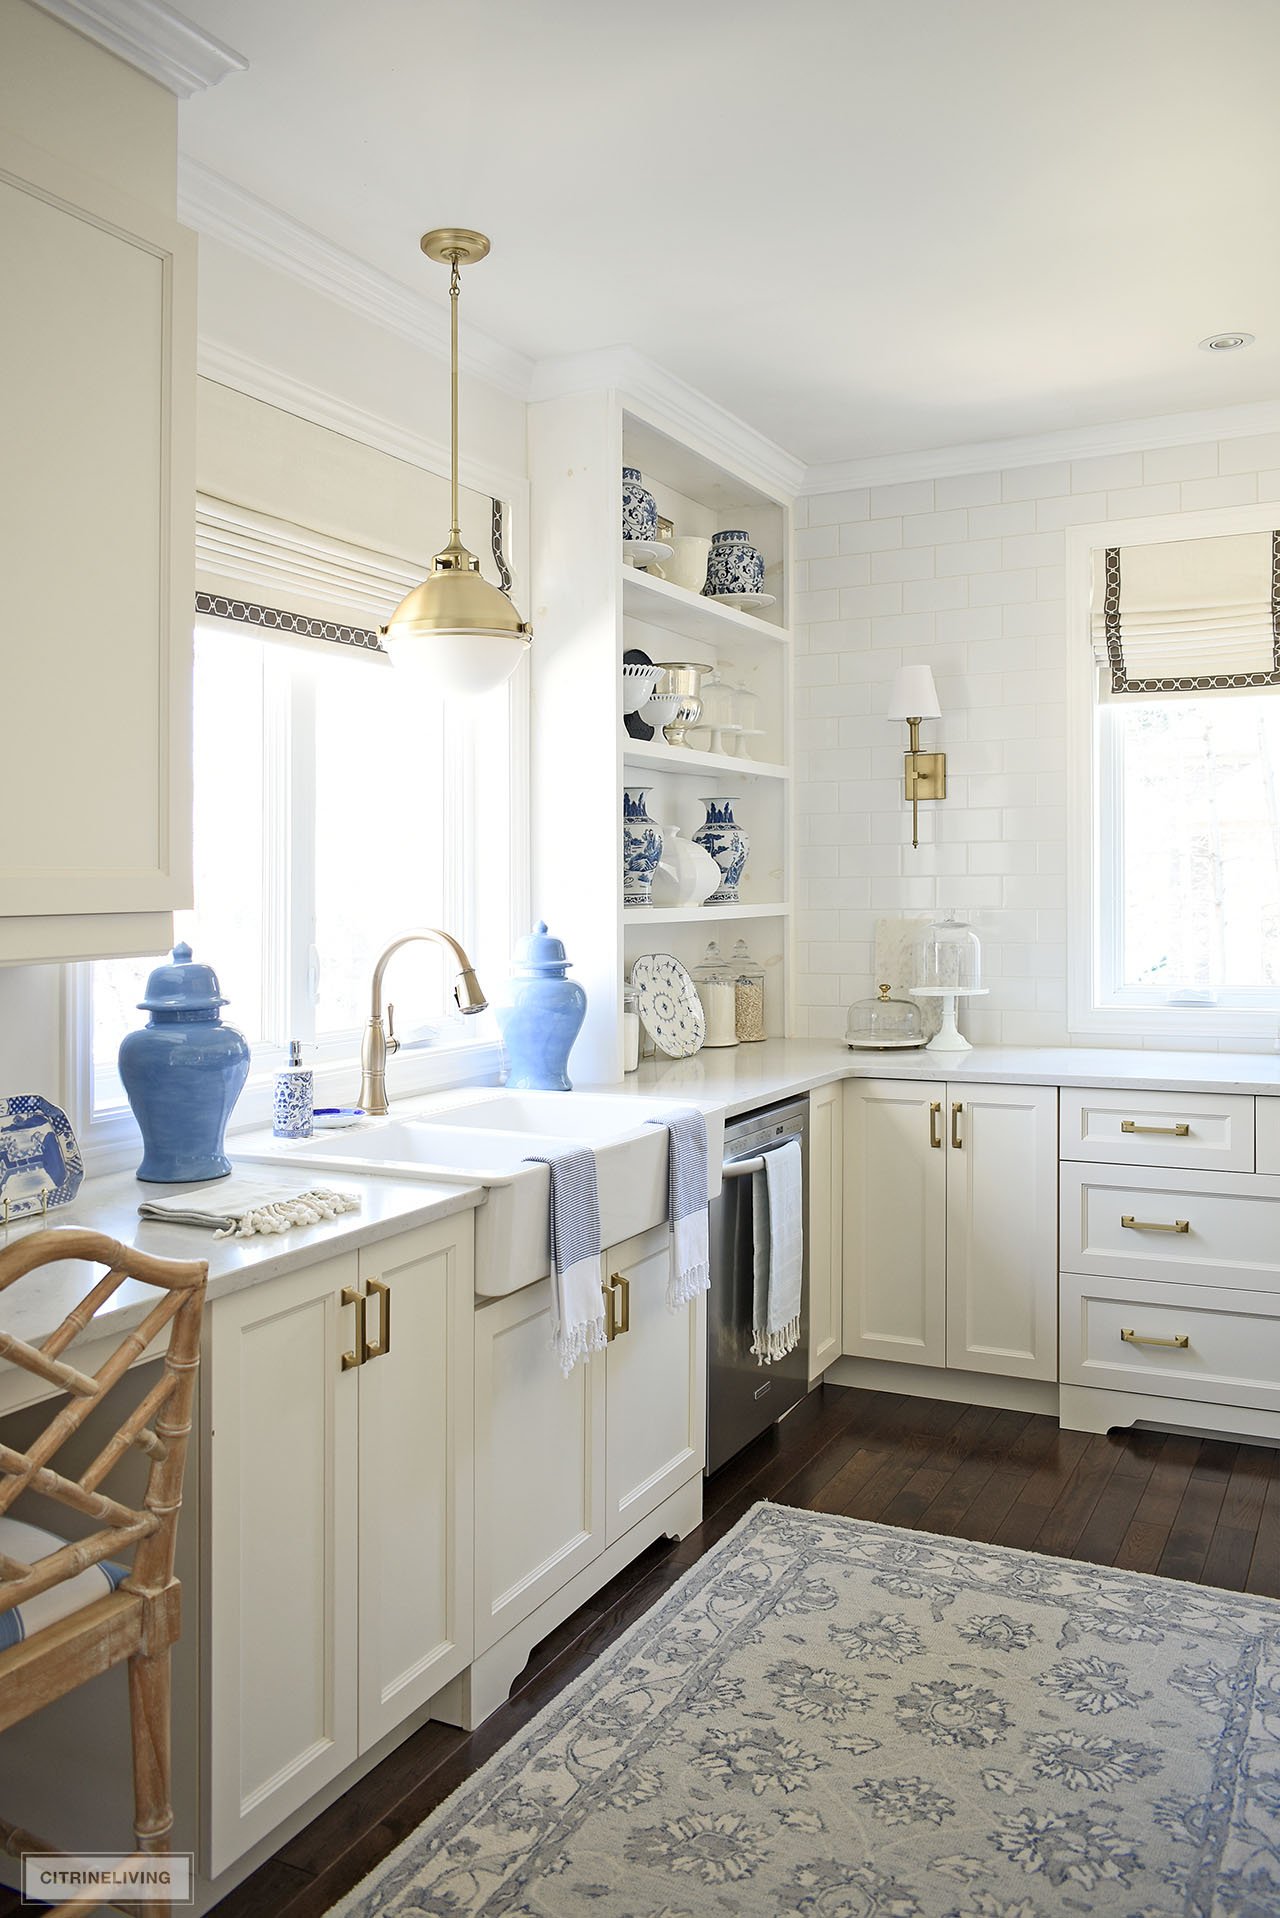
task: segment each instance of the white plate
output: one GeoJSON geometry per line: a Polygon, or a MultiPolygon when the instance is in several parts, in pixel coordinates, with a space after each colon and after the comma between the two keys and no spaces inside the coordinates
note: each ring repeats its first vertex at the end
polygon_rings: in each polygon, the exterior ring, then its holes
{"type": "Polygon", "coordinates": [[[775,595],[763,592],[727,593],[708,593],[702,595],[719,603],[740,610],[752,612],[774,606],[777,602],[775,595]]]}
{"type": "Polygon", "coordinates": [[[644,1027],[660,1051],[673,1058],[689,1057],[701,1048],[705,1033],[705,1015],[691,975],[672,955],[661,953],[640,955],[632,967],[631,982],[637,993],[637,1008],[644,1027]]]}
{"type": "Polygon", "coordinates": [[[847,1039],[845,1044],[851,1049],[888,1050],[899,1049],[919,1049],[925,1047],[927,1040],[924,1036],[915,1040],[890,1040],[874,1041],[847,1039]]]}
{"type": "Polygon", "coordinates": [[[622,543],[624,558],[627,563],[640,566],[672,557],[675,549],[664,541],[628,540],[624,539],[622,543]]]}

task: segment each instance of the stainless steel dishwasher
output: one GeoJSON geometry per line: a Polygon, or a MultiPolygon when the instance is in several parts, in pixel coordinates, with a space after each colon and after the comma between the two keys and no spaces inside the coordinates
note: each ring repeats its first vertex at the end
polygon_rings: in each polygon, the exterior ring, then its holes
{"type": "Polygon", "coordinates": [[[707,1309],[708,1411],[707,1473],[714,1472],[755,1437],[793,1408],[807,1393],[809,1255],[806,1237],[802,1283],[801,1339],[795,1351],[770,1365],[761,1365],[751,1351],[754,1248],[751,1181],[765,1153],[794,1138],[801,1145],[805,1220],[808,1215],[808,1099],[806,1095],[734,1119],[725,1124],[723,1190],[710,1204],[710,1290],[707,1309]]]}

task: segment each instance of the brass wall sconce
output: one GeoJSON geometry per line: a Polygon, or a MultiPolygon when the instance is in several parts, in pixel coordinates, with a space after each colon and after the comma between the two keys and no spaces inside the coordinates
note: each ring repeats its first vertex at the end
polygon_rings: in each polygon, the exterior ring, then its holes
{"type": "Polygon", "coordinates": [[[941,800],[946,798],[946,754],[941,752],[921,752],[919,746],[919,728],[923,719],[941,717],[941,711],[932,672],[927,665],[902,666],[895,674],[890,693],[887,716],[891,719],[905,720],[909,727],[909,748],[904,757],[904,794],[912,808],[912,846],[918,848],[918,805],[921,800],[941,800]]]}

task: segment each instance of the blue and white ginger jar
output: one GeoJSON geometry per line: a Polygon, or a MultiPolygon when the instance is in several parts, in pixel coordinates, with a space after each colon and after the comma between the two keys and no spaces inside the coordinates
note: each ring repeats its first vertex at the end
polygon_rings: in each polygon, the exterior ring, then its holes
{"type": "Polygon", "coordinates": [[[517,941],[513,974],[495,1009],[505,1053],[505,1085],[526,1090],[572,1090],[567,1070],[568,1057],[584,1022],[588,998],[582,986],[566,977],[569,965],[563,942],[549,935],[546,923],[539,921],[532,933],[517,941]]]}
{"type": "Polygon", "coordinates": [[[644,486],[639,468],[623,467],[622,472],[622,536],[624,541],[655,541],[657,537],[657,509],[654,497],[644,486]]]}
{"type": "Polygon", "coordinates": [[[191,947],[181,943],[173,948],[172,961],[152,969],[140,1008],[150,1013],[146,1026],[127,1034],[119,1049],[119,1074],[142,1135],[144,1151],[136,1176],[142,1181],[191,1182],[227,1177],[233,1168],[223,1149],[226,1125],[249,1072],[250,1048],[242,1033],[221,1022],[220,1009],[226,1002],[212,967],[193,962],[191,947]]]}
{"type": "Polygon", "coordinates": [[[740,903],[738,889],[750,845],[749,837],[734,818],[732,807],[738,802],[735,796],[704,797],[700,802],[706,807],[706,820],[692,835],[694,841],[712,856],[720,870],[721,878],[719,886],[704,902],[708,905],[740,903]]]}
{"type": "Polygon", "coordinates": [[[764,565],[762,554],[750,544],[745,530],[724,530],[713,535],[704,590],[706,596],[733,595],[763,591],[764,565]]]}
{"type": "Polygon", "coordinates": [[[624,907],[650,907],[652,879],[662,854],[663,836],[660,826],[647,814],[646,803],[648,788],[623,788],[622,848],[624,893],[624,907]]]}

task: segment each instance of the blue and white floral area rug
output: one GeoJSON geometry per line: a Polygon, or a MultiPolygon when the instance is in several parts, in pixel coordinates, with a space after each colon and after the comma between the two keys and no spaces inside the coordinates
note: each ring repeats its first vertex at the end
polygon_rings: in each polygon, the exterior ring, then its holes
{"type": "Polygon", "coordinates": [[[389,1914],[510,1914],[512,1918],[1056,1918],[1061,1914],[1115,1914],[1117,1918],[1276,1918],[1280,1911],[1280,1604],[1113,1570],[762,1504],[335,1910],[350,1918],[389,1914]]]}

